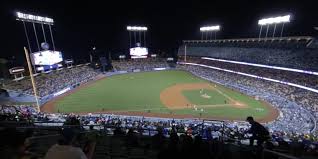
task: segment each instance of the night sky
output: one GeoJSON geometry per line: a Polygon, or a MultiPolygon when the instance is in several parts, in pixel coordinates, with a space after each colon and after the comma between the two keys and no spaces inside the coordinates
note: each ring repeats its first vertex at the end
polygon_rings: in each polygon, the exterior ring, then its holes
{"type": "MultiPolygon", "coordinates": [[[[317,36],[317,31],[312,28],[318,25],[318,13],[317,6],[318,2],[306,0],[289,0],[285,1],[273,0],[247,0],[217,1],[213,0],[207,1],[201,1],[197,0],[191,1],[154,1],[150,0],[146,1],[125,1],[115,0],[115,2],[108,0],[104,2],[91,0],[87,1],[80,1],[68,2],[56,0],[20,1],[10,1],[0,1],[1,12],[0,13],[1,18],[0,33],[1,37],[0,58],[10,58],[23,59],[23,47],[27,45],[22,23],[15,20],[14,12],[18,11],[50,17],[54,19],[55,23],[53,30],[56,48],[63,52],[64,58],[84,59],[88,59],[88,55],[93,46],[104,52],[110,52],[113,54],[124,53],[128,53],[129,43],[129,37],[125,27],[128,25],[144,25],[148,27],[147,38],[147,45],[152,53],[157,53],[161,51],[171,54],[176,53],[179,44],[186,39],[200,39],[199,27],[208,24],[220,24],[223,29],[217,34],[217,38],[234,38],[257,37],[259,29],[257,22],[260,18],[279,15],[292,14],[292,22],[285,27],[285,35],[291,36],[304,35],[317,36]]],[[[39,38],[43,40],[40,27],[38,27],[39,38]]],[[[31,25],[27,25],[31,35],[33,35],[31,25]]],[[[32,45],[36,48],[35,40],[32,45]]]]}

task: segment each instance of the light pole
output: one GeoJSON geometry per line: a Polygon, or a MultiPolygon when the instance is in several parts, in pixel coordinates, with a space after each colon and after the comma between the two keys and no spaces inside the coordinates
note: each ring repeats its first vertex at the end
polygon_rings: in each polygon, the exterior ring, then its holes
{"type": "MultiPolygon", "coordinates": [[[[15,17],[16,15],[16,20],[21,21],[23,24],[26,37],[28,45],[28,50],[29,48],[30,53],[32,53],[31,45],[30,44],[30,40],[27,29],[26,23],[31,23],[32,25],[33,30],[35,39],[36,41],[38,52],[40,52],[40,46],[37,32],[35,24],[40,24],[42,29],[42,33],[44,38],[44,42],[47,43],[47,40],[45,32],[45,27],[43,26],[47,25],[49,26],[49,30],[53,47],[53,51],[55,51],[55,48],[53,36],[51,26],[52,25],[54,24],[54,20],[51,18],[34,15],[24,13],[20,12],[16,12],[15,17]]],[[[36,70],[34,65],[33,64],[34,73],[36,73],[36,70]]]]}
{"type": "MultiPolygon", "coordinates": [[[[47,44],[47,40],[44,28],[46,28],[43,26],[47,25],[49,26],[50,36],[51,34],[51,39],[54,51],[55,51],[54,41],[51,27],[54,23],[54,20],[51,18],[34,15],[22,13],[23,12],[16,12],[16,20],[21,21],[23,24],[25,34],[28,46],[30,53],[28,51],[24,46],[24,50],[28,66],[31,80],[32,85],[35,99],[36,101],[38,111],[40,111],[40,107],[35,82],[32,71],[31,67],[31,62],[29,54],[32,53],[31,45],[30,44],[30,40],[27,29],[26,23],[31,23],[33,28],[34,34],[36,41],[38,51],[41,53],[39,41],[35,25],[38,24],[40,24],[42,29],[42,33],[44,38],[44,44],[47,44]]],[[[33,64],[34,73],[36,73],[35,64],[33,64]]]]}
{"type": "Polygon", "coordinates": [[[130,48],[132,48],[131,39],[131,33],[134,33],[134,42],[136,45],[137,40],[141,45],[143,42],[144,47],[146,47],[146,33],[148,29],[147,27],[143,26],[127,26],[127,28],[126,28],[129,33],[129,44],[130,48]],[[143,37],[143,41],[142,39],[143,37]]]}
{"type": "Polygon", "coordinates": [[[262,30],[263,26],[267,26],[266,29],[265,39],[266,37],[267,39],[268,32],[270,25],[273,25],[274,23],[274,28],[273,32],[272,37],[275,37],[275,35],[277,24],[282,24],[282,28],[281,30],[280,37],[282,37],[284,29],[284,24],[290,22],[290,15],[287,15],[283,16],[273,17],[260,19],[258,22],[259,27],[260,25],[259,37],[258,35],[259,40],[260,40],[262,32],[262,30]]]}
{"type": "Polygon", "coordinates": [[[204,33],[206,38],[205,39],[206,40],[211,40],[213,37],[213,32],[214,34],[214,39],[216,39],[216,32],[220,30],[220,25],[216,25],[212,26],[208,26],[200,27],[201,36],[201,40],[204,40],[203,38],[204,38],[204,33]],[[211,34],[210,39],[209,38],[209,34],[211,34]]]}

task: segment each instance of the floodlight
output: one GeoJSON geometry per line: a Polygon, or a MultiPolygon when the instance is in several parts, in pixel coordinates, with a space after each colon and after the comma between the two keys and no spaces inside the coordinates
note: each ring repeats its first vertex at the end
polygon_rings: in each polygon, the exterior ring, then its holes
{"type": "Polygon", "coordinates": [[[261,25],[267,25],[272,24],[285,23],[290,22],[290,15],[285,15],[287,16],[282,16],[267,18],[262,19],[258,21],[258,24],[261,25]]]}
{"type": "Polygon", "coordinates": [[[218,25],[214,26],[212,26],[200,27],[200,31],[204,32],[207,31],[219,31],[220,30],[220,26],[218,25]]]}
{"type": "Polygon", "coordinates": [[[17,12],[17,16],[18,18],[22,18],[23,16],[24,15],[20,12],[17,12]]]}
{"type": "Polygon", "coordinates": [[[38,23],[47,23],[52,25],[54,21],[53,20],[52,18],[45,17],[39,16],[28,14],[23,13],[19,12],[16,12],[17,20],[21,20],[24,21],[24,20],[26,21],[38,23]]]}
{"type": "Polygon", "coordinates": [[[127,30],[130,31],[147,31],[147,27],[139,26],[127,26],[127,30]]]}

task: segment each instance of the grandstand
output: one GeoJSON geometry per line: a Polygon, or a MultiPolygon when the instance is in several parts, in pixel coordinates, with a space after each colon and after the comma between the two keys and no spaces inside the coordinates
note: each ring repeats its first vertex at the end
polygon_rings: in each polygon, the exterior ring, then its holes
{"type": "Polygon", "coordinates": [[[302,69],[310,71],[318,71],[317,62],[318,57],[316,53],[317,49],[309,47],[314,38],[310,37],[287,37],[285,38],[267,38],[259,40],[260,39],[232,39],[204,41],[192,40],[185,40],[184,45],[180,46],[178,51],[178,55],[183,56],[185,53],[185,49],[186,47],[187,56],[199,56],[204,57],[204,56],[216,58],[245,62],[278,66],[302,69]]]}
{"type": "MultiPolygon", "coordinates": [[[[109,77],[117,73],[148,72],[164,69],[184,70],[198,77],[224,86],[266,102],[280,111],[277,120],[265,123],[272,135],[271,144],[263,152],[263,156],[282,156],[290,158],[287,154],[302,156],[310,156],[316,153],[318,106],[318,97],[316,91],[318,82],[314,64],[306,62],[316,59],[314,48],[308,48],[313,38],[309,37],[292,37],[276,39],[245,39],[198,41],[185,41],[180,47],[178,53],[179,57],[177,67],[172,69],[165,59],[157,58],[112,61],[113,69],[105,74],[95,70],[88,65],[80,65],[69,68],[65,68],[35,76],[42,105],[43,104],[79,86],[104,77],[109,77]],[[292,150],[294,146],[299,147],[304,146],[298,151],[292,150]],[[303,57],[301,62],[297,57],[303,57]],[[295,85],[286,84],[291,83],[295,85]]],[[[29,144],[28,151],[32,152],[28,156],[44,157],[51,146],[60,141],[61,137],[59,133],[61,127],[67,127],[76,125],[81,134],[78,138],[77,146],[87,150],[85,155],[96,158],[165,158],[173,156],[186,158],[196,157],[199,153],[201,158],[209,158],[219,156],[234,158],[238,156],[250,156],[250,151],[256,151],[250,147],[245,133],[249,126],[244,122],[234,121],[220,121],[193,119],[179,119],[152,117],[119,115],[103,113],[93,113],[76,115],[59,113],[38,113],[34,107],[24,103],[24,105],[1,105],[1,124],[11,127],[18,127],[20,132],[27,133],[29,128],[33,130],[28,137],[29,144]]],[[[32,99],[32,91],[29,77],[25,78],[19,81],[5,81],[3,87],[13,99],[32,99]]],[[[5,146],[6,150],[11,148],[5,146]]]]}
{"type": "MultiPolygon", "coordinates": [[[[58,95],[60,91],[67,89],[71,89],[76,87],[80,85],[81,83],[85,83],[96,78],[99,73],[95,71],[90,67],[86,65],[79,65],[79,66],[68,68],[61,69],[48,73],[43,73],[35,77],[39,97],[41,98],[42,103],[43,103],[52,98],[58,95]]],[[[30,77],[17,81],[8,81],[2,85],[2,89],[6,90],[11,98],[18,101],[23,102],[34,102],[33,92],[30,77]]]]}
{"type": "MultiPolygon", "coordinates": [[[[260,27],[258,38],[216,39],[218,33],[229,28],[219,24],[205,23],[215,18],[191,13],[198,3],[192,3],[189,9],[178,3],[176,9],[172,2],[161,7],[156,5],[154,10],[156,15],[133,20],[126,28],[126,39],[118,32],[124,23],[120,24],[121,15],[129,15],[128,18],[138,18],[136,10],[146,7],[140,2],[132,2],[139,7],[127,4],[129,7],[121,10],[119,15],[114,18],[111,10],[101,5],[103,12],[96,15],[89,15],[101,9],[85,4],[85,9],[71,8],[62,10],[64,5],[51,3],[43,8],[43,3],[29,3],[42,12],[49,8],[57,8],[62,11],[64,22],[57,15],[51,15],[54,19],[46,16],[26,13],[28,7],[16,12],[16,19],[23,24],[26,42],[23,49],[26,57],[27,69],[24,62],[16,60],[17,50],[11,49],[20,47],[21,41],[13,38],[1,38],[10,43],[7,56],[8,60],[2,60],[0,72],[8,71],[14,78],[2,78],[0,83],[0,157],[6,159],[28,158],[35,159],[87,159],[163,159],[171,158],[194,159],[235,159],[239,158],[276,159],[307,159],[318,158],[318,40],[311,36],[293,36],[283,37],[284,27],[297,17],[289,13],[281,16],[260,19],[258,23],[260,27]],[[184,40],[175,46],[165,44],[172,40],[180,40],[181,30],[187,32],[184,37],[191,35],[186,25],[192,21],[189,15],[201,20],[206,20],[200,30],[201,40],[184,40]],[[162,39],[152,38],[162,33],[150,25],[152,21],[160,25],[160,17],[164,18],[163,24],[169,24],[166,30],[179,28],[180,32],[170,32],[171,36],[162,35],[162,39]],[[53,32],[67,30],[78,31],[90,29],[88,33],[74,34],[65,34],[64,41],[54,43],[53,32]],[[173,14],[180,12],[182,16],[170,16],[169,13],[157,16],[157,8],[167,11],[169,6],[173,6],[173,14]],[[56,29],[52,27],[68,25],[73,29],[56,29]],[[108,20],[106,25],[97,23],[104,18],[108,20]],[[172,53],[167,51],[174,47],[179,49],[172,53]],[[71,48],[60,48],[60,42],[71,48]],[[74,64],[80,61],[87,62],[89,57],[90,63],[74,64]],[[79,50],[70,53],[64,50],[79,50]],[[182,30],[176,24],[182,24],[182,30]],[[88,19],[90,23],[81,22],[88,19]],[[142,21],[146,24],[135,24],[142,21]],[[122,43],[130,41],[126,46],[122,43]]],[[[207,11],[200,4],[199,11],[218,15],[218,9],[223,7],[213,8],[207,4],[207,11]]],[[[231,8],[236,14],[235,18],[239,18],[239,13],[231,8]]],[[[146,8],[148,14],[154,9],[146,8]]],[[[267,10],[256,6],[256,10],[267,10]]],[[[240,11],[247,10],[252,10],[239,7],[240,11]]],[[[224,32],[218,35],[230,35],[224,32]]],[[[225,21],[222,25],[231,24],[225,21]]],[[[47,13],[54,13],[54,9],[47,13]]],[[[306,29],[313,26],[306,25],[306,29]]]]}

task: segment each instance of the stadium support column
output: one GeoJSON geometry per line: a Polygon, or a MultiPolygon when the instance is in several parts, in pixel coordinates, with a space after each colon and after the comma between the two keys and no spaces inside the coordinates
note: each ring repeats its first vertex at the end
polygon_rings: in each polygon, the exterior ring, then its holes
{"type": "Polygon", "coordinates": [[[141,35],[141,31],[139,31],[139,42],[141,46],[142,44],[141,35]]]}
{"type": "Polygon", "coordinates": [[[144,31],[144,47],[146,47],[146,31],[144,31]]]}
{"type": "Polygon", "coordinates": [[[38,49],[39,53],[40,51],[40,47],[37,34],[36,31],[35,24],[33,23],[32,22],[35,36],[38,49]]]}
{"type": "Polygon", "coordinates": [[[275,23],[273,33],[272,37],[275,37],[276,25],[275,23]]]}
{"type": "Polygon", "coordinates": [[[186,54],[187,50],[186,51],[187,48],[185,43],[185,45],[184,58],[184,62],[186,62],[186,58],[187,52],[186,54]]]}
{"type": "Polygon", "coordinates": [[[280,37],[282,37],[284,29],[284,23],[282,23],[282,27],[280,35],[280,37]]]}
{"type": "Polygon", "coordinates": [[[136,32],[134,30],[134,47],[136,44],[136,32]]]}
{"type": "Polygon", "coordinates": [[[269,25],[267,25],[266,33],[265,38],[267,38],[269,27],[269,25]]]}
{"type": "Polygon", "coordinates": [[[262,26],[264,25],[260,25],[260,28],[259,37],[258,37],[260,41],[262,30],[262,26]]]}
{"type": "Polygon", "coordinates": [[[24,49],[24,50],[27,62],[30,75],[32,85],[34,93],[35,99],[36,99],[37,107],[38,112],[40,112],[40,108],[37,94],[35,83],[33,75],[30,61],[29,56],[29,54],[25,46],[24,49]]]}
{"type": "Polygon", "coordinates": [[[49,25],[49,28],[52,42],[53,47],[53,51],[55,51],[55,47],[54,40],[52,32],[51,25],[49,25]]]}
{"type": "Polygon", "coordinates": [[[45,43],[47,42],[45,33],[43,23],[41,23],[41,26],[44,39],[45,43]]]}
{"type": "Polygon", "coordinates": [[[131,33],[132,32],[128,31],[129,35],[129,48],[131,48],[131,33]]]}
{"type": "MultiPolygon", "coordinates": [[[[30,43],[29,38],[26,27],[25,23],[23,20],[24,29],[27,41],[28,45],[28,47],[31,53],[32,53],[31,47],[30,43]]],[[[34,65],[33,66],[34,71],[33,69],[34,73],[36,73],[36,69],[34,65]]]]}

